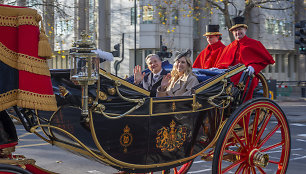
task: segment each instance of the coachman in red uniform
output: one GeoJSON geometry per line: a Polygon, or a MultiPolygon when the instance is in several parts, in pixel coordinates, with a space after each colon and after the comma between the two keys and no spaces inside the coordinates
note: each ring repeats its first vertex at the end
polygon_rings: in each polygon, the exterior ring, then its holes
{"type": "Polygon", "coordinates": [[[201,52],[198,56],[193,65],[193,69],[194,68],[208,69],[214,67],[216,59],[219,57],[222,52],[225,47],[225,46],[221,41],[222,37],[220,36],[222,35],[219,31],[219,25],[208,25],[206,26],[206,30],[207,32],[202,36],[206,36],[208,44],[209,44],[205,49],[201,51],[201,52]]]}
{"type": "MultiPolygon", "coordinates": [[[[239,16],[232,19],[232,21],[234,24],[229,30],[234,34],[235,40],[223,50],[222,54],[216,62],[216,68],[224,69],[239,63],[243,64],[248,67],[249,76],[254,73],[257,74],[269,64],[274,64],[275,62],[273,58],[262,44],[262,43],[256,40],[250,38],[246,36],[246,32],[248,27],[244,22],[244,17],[239,16]]],[[[253,92],[258,83],[258,79],[254,78],[251,85],[248,93],[244,101],[246,101],[252,98],[253,92]]],[[[231,78],[234,83],[238,83],[240,78],[241,74],[239,74],[231,78]]]]}

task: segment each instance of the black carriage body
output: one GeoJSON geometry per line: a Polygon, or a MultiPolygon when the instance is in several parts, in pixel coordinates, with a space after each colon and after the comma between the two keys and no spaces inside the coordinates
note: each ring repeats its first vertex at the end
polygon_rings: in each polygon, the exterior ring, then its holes
{"type": "MultiPolygon", "coordinates": [[[[44,111],[39,111],[38,115],[49,120],[49,124],[65,131],[49,128],[44,128],[44,132],[53,139],[54,144],[65,149],[78,154],[95,158],[82,149],[85,149],[78,143],[69,134],[74,136],[88,148],[105,159],[105,153],[116,161],[113,167],[120,169],[124,166],[130,166],[132,167],[123,167],[126,170],[142,172],[159,170],[176,166],[193,159],[208,146],[214,137],[218,125],[216,118],[222,112],[209,104],[204,100],[198,101],[195,96],[167,97],[154,98],[150,97],[139,88],[133,85],[122,85],[118,88],[122,96],[135,99],[144,99],[143,105],[131,113],[119,119],[111,119],[104,116],[98,112],[92,112],[92,117],[94,130],[91,129],[85,117],[81,115],[81,91],[80,87],[73,84],[69,79],[69,70],[51,70],[53,88],[58,102],[58,111],[53,113],[44,111]],[[203,105],[200,111],[195,109],[194,102],[203,105]],[[203,130],[202,123],[206,119],[206,130],[203,130]],[[137,169],[132,169],[133,165],[140,166],[145,166],[137,169]],[[100,148],[106,152],[102,153],[100,148]]],[[[115,117],[127,111],[137,104],[123,100],[115,91],[114,81],[104,76],[101,76],[101,89],[97,95],[96,86],[89,87],[90,96],[90,100],[99,95],[99,102],[105,106],[105,113],[115,117]]],[[[105,162],[109,164],[107,160],[105,162]]]]}

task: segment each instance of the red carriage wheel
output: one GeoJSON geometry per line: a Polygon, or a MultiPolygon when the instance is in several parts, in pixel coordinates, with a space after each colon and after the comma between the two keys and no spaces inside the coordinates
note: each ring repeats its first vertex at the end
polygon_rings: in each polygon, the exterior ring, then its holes
{"type": "Polygon", "coordinates": [[[191,161],[186,163],[181,166],[176,167],[171,169],[162,171],[162,174],[187,174],[187,173],[191,167],[191,166],[193,162],[193,160],[191,161]]]}
{"type": "Polygon", "coordinates": [[[271,173],[282,174],[286,172],[289,160],[290,150],[290,132],[286,116],[277,104],[271,100],[262,98],[254,99],[247,102],[240,106],[230,117],[223,129],[217,142],[214,154],[213,165],[213,174],[232,173],[250,173],[254,174],[259,173],[271,173]]]}
{"type": "MultiPolygon", "coordinates": [[[[193,162],[193,161],[194,160],[190,161],[180,166],[170,169],[166,170],[162,170],[162,174],[187,174],[187,173],[191,167],[193,162]]],[[[136,173],[139,174],[153,174],[156,172],[150,172],[148,173],[136,173]]],[[[129,174],[126,172],[120,172],[117,174],[129,174]]],[[[161,171],[157,172],[155,173],[161,173],[159,172],[161,171]]]]}

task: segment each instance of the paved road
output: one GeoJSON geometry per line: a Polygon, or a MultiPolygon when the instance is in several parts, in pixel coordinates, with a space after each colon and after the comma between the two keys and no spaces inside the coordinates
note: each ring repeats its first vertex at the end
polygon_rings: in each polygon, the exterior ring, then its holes
{"type": "MultiPolygon", "coordinates": [[[[25,155],[26,157],[35,159],[37,165],[55,172],[63,174],[110,174],[118,171],[112,168],[90,160],[72,154],[50,145],[39,139],[34,135],[28,133],[23,129],[21,125],[17,125],[17,130],[20,140],[16,150],[16,153],[25,155]]],[[[278,102],[287,115],[291,131],[291,142],[292,146],[291,151],[291,155],[289,165],[287,172],[289,174],[301,173],[301,171],[306,170],[306,102],[278,102]]],[[[188,174],[207,174],[211,173],[211,162],[205,162],[197,158],[188,174]]]]}

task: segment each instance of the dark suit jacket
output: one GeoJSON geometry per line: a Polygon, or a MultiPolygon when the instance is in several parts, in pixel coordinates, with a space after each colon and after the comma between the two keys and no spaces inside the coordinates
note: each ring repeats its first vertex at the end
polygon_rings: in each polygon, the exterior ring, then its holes
{"type": "Polygon", "coordinates": [[[163,76],[163,75],[167,75],[167,71],[164,69],[163,68],[158,79],[154,84],[152,80],[153,76],[153,73],[151,72],[145,75],[142,81],[139,85],[141,87],[149,91],[150,91],[150,96],[152,97],[156,97],[156,93],[157,89],[161,84],[161,83],[163,76]]]}

